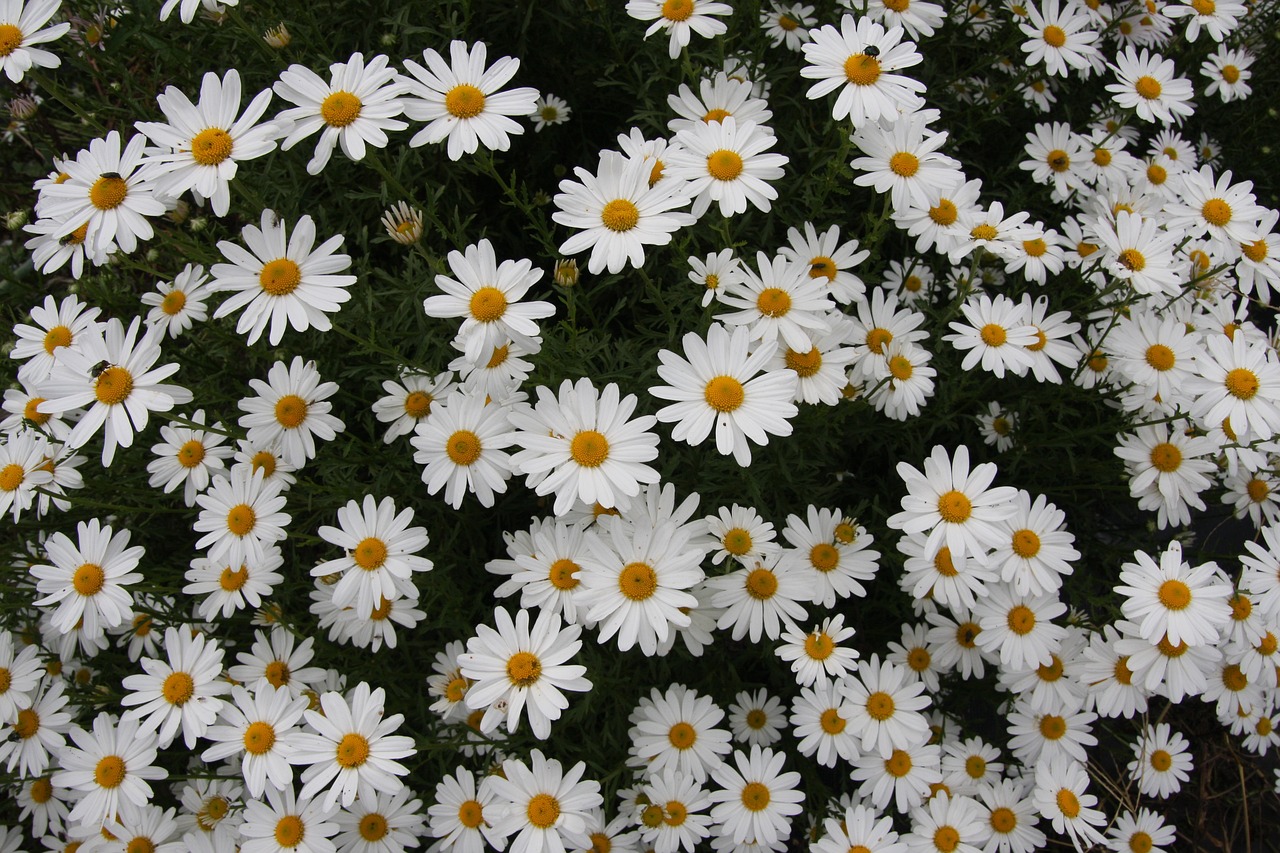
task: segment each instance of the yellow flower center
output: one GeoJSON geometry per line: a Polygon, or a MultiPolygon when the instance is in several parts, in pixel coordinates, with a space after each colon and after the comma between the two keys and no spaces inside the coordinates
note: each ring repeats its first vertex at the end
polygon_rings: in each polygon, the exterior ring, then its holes
{"type": "Polygon", "coordinates": [[[372,842],[380,840],[388,834],[389,828],[387,820],[383,815],[376,813],[368,813],[361,818],[358,824],[358,830],[361,837],[367,841],[372,842]]]}
{"type": "Polygon", "coordinates": [[[933,837],[933,841],[934,845],[940,853],[953,853],[959,845],[960,841],[960,836],[957,830],[953,827],[949,825],[944,825],[937,828],[933,837]]]}
{"type": "Polygon", "coordinates": [[[242,565],[239,569],[234,571],[229,567],[224,568],[221,573],[219,581],[222,589],[228,592],[233,592],[242,588],[248,580],[249,573],[246,566],[242,565]]]}
{"type": "Polygon", "coordinates": [[[369,571],[377,570],[384,565],[388,555],[388,550],[385,544],[381,539],[374,537],[368,537],[359,542],[351,555],[354,562],[362,569],[369,571]]]}
{"type": "Polygon", "coordinates": [[[776,575],[770,570],[763,567],[758,567],[749,573],[745,582],[746,591],[751,598],[758,600],[766,600],[770,598],[777,592],[778,582],[776,575]]]}
{"type": "Polygon", "coordinates": [[[1267,632],[1255,650],[1261,655],[1268,657],[1274,654],[1280,646],[1280,640],[1272,632],[1267,632]]]}
{"type": "Polygon", "coordinates": [[[191,140],[191,154],[198,164],[206,166],[216,166],[229,158],[232,152],[234,142],[231,136],[224,130],[210,127],[200,132],[191,140]]]}
{"type": "Polygon", "coordinates": [[[996,227],[988,223],[982,223],[971,229],[971,237],[976,240],[985,240],[989,241],[997,239],[998,233],[996,227]]]}
{"type": "Polygon", "coordinates": [[[1212,226],[1222,227],[1229,223],[1232,217],[1232,209],[1225,201],[1219,198],[1208,199],[1202,206],[1201,215],[1212,226]]]}
{"type": "Polygon", "coordinates": [[[56,348],[70,345],[72,338],[72,332],[67,326],[59,325],[50,329],[44,337],[43,345],[46,353],[52,355],[56,348]]]}
{"type": "Polygon", "coordinates": [[[126,767],[122,758],[116,755],[108,755],[99,760],[95,766],[94,779],[98,786],[108,789],[116,788],[123,782],[126,774],[126,767]]]}
{"type": "Polygon", "coordinates": [[[1047,244],[1042,238],[1036,238],[1023,241],[1023,248],[1027,255],[1031,257],[1041,257],[1047,252],[1048,248],[1047,244]]]}
{"type": "Polygon", "coordinates": [[[888,9],[894,12],[901,13],[906,11],[910,4],[910,0],[884,0],[883,5],[888,9]]]}
{"type": "Polygon", "coordinates": [[[823,731],[831,735],[837,735],[844,731],[848,722],[841,717],[836,708],[828,708],[822,712],[819,722],[823,731]]]}
{"type": "Polygon", "coordinates": [[[246,727],[243,737],[243,741],[246,751],[253,755],[261,755],[270,751],[274,746],[276,739],[276,734],[273,726],[269,723],[257,720],[246,727]]]}
{"type": "Polygon", "coordinates": [[[899,354],[890,358],[888,364],[889,370],[894,379],[901,381],[906,381],[913,375],[914,369],[909,359],[903,355],[899,354]]]}
{"type": "Polygon", "coordinates": [[[1021,636],[1028,634],[1035,628],[1036,620],[1034,612],[1028,607],[1024,605],[1017,605],[1009,610],[1007,617],[1007,625],[1012,632],[1021,636]]]}
{"type": "Polygon", "coordinates": [[[1016,814],[1012,809],[1002,806],[991,811],[990,820],[990,825],[995,832],[1001,834],[1010,834],[1017,826],[1017,819],[1016,814]]]}
{"type": "Polygon", "coordinates": [[[976,645],[976,637],[980,634],[982,630],[978,624],[970,621],[962,623],[956,628],[956,639],[958,644],[967,649],[973,649],[976,645]]]}
{"type": "Polygon", "coordinates": [[[450,460],[459,466],[469,466],[479,459],[482,449],[480,439],[475,433],[468,430],[458,430],[453,433],[446,442],[446,452],[450,460]]]}
{"type": "Polygon", "coordinates": [[[938,500],[938,511],[943,521],[950,523],[964,523],[972,514],[972,505],[969,499],[963,492],[956,490],[951,490],[940,496],[938,500]]]}
{"type": "Polygon", "coordinates": [[[269,262],[265,264],[259,275],[261,289],[269,295],[278,297],[285,296],[291,293],[300,285],[302,276],[300,268],[297,263],[287,258],[280,258],[269,262]]]}
{"type": "Polygon", "coordinates": [[[476,829],[483,823],[483,808],[481,803],[475,800],[467,800],[460,805],[458,809],[458,818],[461,824],[470,829],[476,829]]]}
{"type": "Polygon", "coordinates": [[[489,360],[486,365],[486,369],[495,369],[504,363],[507,359],[509,355],[509,345],[505,344],[495,348],[489,360]]]}
{"type": "Polygon", "coordinates": [[[626,598],[633,601],[643,601],[649,598],[655,593],[658,583],[656,572],[649,564],[642,562],[632,562],[623,567],[619,575],[619,589],[626,598]]]}
{"type": "Polygon", "coordinates": [[[133,389],[133,376],[125,367],[111,366],[102,371],[94,381],[94,393],[98,401],[108,406],[120,404],[129,397],[133,389]]]}
{"type": "Polygon", "coordinates": [[[444,689],[444,693],[447,700],[454,703],[462,701],[465,697],[466,691],[469,685],[466,679],[459,676],[450,680],[444,689]]]}
{"type": "Polygon", "coordinates": [[[22,43],[24,39],[24,34],[18,27],[10,23],[4,23],[0,25],[0,58],[6,57],[13,53],[22,43]]]}
{"type": "Polygon", "coordinates": [[[918,293],[923,286],[923,280],[919,277],[915,275],[909,275],[904,279],[903,288],[910,293],[918,293]]]}
{"type": "Polygon", "coordinates": [[[354,94],[340,89],[328,95],[322,103],[320,109],[321,118],[330,126],[341,128],[349,126],[360,116],[363,105],[360,99],[354,94]]]}
{"type": "Polygon", "coordinates": [[[518,651],[509,658],[506,666],[508,677],[512,684],[518,687],[530,687],[539,680],[542,669],[540,659],[531,653],[524,651],[518,651]]]}
{"type": "Polygon", "coordinates": [[[1176,471],[1180,466],[1182,459],[1182,454],[1178,447],[1170,443],[1166,442],[1155,445],[1150,452],[1150,460],[1153,466],[1158,470],[1165,473],[1176,471]]]}
{"type": "Polygon", "coordinates": [[[1049,151],[1046,160],[1052,171],[1059,172],[1067,171],[1070,167],[1070,159],[1068,154],[1063,150],[1059,149],[1049,151]]]}
{"type": "Polygon", "coordinates": [[[1259,380],[1255,373],[1245,368],[1235,368],[1228,372],[1225,378],[1225,386],[1230,394],[1240,399],[1247,400],[1255,396],[1259,388],[1259,380]]]}
{"type": "Polygon", "coordinates": [[[1152,767],[1159,772],[1165,772],[1169,770],[1172,765],[1172,756],[1168,751],[1161,749],[1157,749],[1150,755],[1149,760],[1152,767]]]}
{"type": "Polygon", "coordinates": [[[453,116],[460,119],[470,119],[482,114],[487,99],[480,89],[470,84],[461,84],[452,88],[445,96],[445,108],[453,116]]]}
{"type": "Polygon", "coordinates": [[[1027,529],[1020,529],[1012,535],[1012,549],[1014,553],[1023,558],[1031,558],[1037,554],[1041,546],[1041,540],[1034,531],[1027,529]]]}
{"type": "Polygon", "coordinates": [[[345,734],[335,749],[335,759],[342,768],[355,768],[364,764],[370,756],[370,747],[366,738],[355,732],[345,734]]]}
{"type": "Polygon", "coordinates": [[[946,577],[952,577],[957,576],[958,572],[954,565],[949,546],[942,546],[934,558],[934,566],[939,575],[946,577]]]}
{"type": "Polygon", "coordinates": [[[205,447],[201,441],[193,439],[184,443],[179,449],[176,455],[176,459],[181,466],[189,469],[197,467],[203,460],[206,454],[205,447]]]}
{"type": "Polygon", "coordinates": [[[180,671],[174,671],[163,682],[161,692],[166,701],[177,706],[183,705],[193,697],[195,688],[194,680],[188,673],[180,671]]]}
{"type": "Polygon", "coordinates": [[[806,636],[804,643],[804,650],[807,656],[814,660],[823,661],[830,657],[835,652],[835,645],[831,637],[825,632],[816,631],[806,636]]]}
{"type": "Polygon", "coordinates": [[[556,823],[560,815],[560,804],[554,796],[546,793],[540,793],[531,798],[527,808],[527,818],[532,825],[539,829],[548,829],[556,823]]]}
{"type": "Polygon", "coordinates": [[[477,321],[486,323],[495,321],[502,317],[507,307],[507,300],[503,291],[495,287],[485,286],[477,290],[471,297],[469,307],[472,317],[477,321]]]}
{"type": "Polygon", "coordinates": [[[22,465],[15,463],[11,463],[0,470],[0,490],[8,492],[12,492],[21,486],[25,478],[25,470],[22,465]]]}
{"type": "MultiPolygon", "coordinates": [[[[664,816],[664,823],[670,826],[679,826],[683,824],[687,818],[688,812],[687,807],[681,802],[672,800],[667,802],[663,808],[664,816]]],[[[593,853],[607,853],[607,848],[603,851],[593,851],[593,853]]]]}
{"type": "Polygon", "coordinates": [[[604,435],[594,430],[583,430],[575,435],[571,442],[570,453],[573,460],[580,466],[591,468],[599,467],[609,456],[609,443],[604,435]]]}
{"type": "Polygon", "coordinates": [[[751,782],[745,785],[741,793],[741,801],[744,807],[750,811],[757,812],[763,810],[769,805],[771,797],[769,789],[760,782],[751,782]]]}
{"type": "Polygon", "coordinates": [[[866,709],[870,717],[879,722],[889,719],[894,713],[896,707],[893,698],[887,693],[879,691],[870,694],[866,702],[866,709]]]}
{"type": "Polygon", "coordinates": [[[909,774],[913,765],[912,760],[909,753],[900,749],[895,749],[892,753],[889,759],[885,760],[885,768],[887,773],[896,778],[902,778],[909,774]]]}
{"type": "Polygon", "coordinates": [[[1066,43],[1066,32],[1056,25],[1049,25],[1044,28],[1042,35],[1045,43],[1051,47],[1060,48],[1066,43]]]}
{"type": "Polygon", "coordinates": [[[731,412],[737,409],[743,404],[745,397],[745,391],[741,382],[731,376],[717,376],[709,381],[704,390],[704,399],[709,406],[719,412],[731,412]]]}
{"type": "Polygon", "coordinates": [[[614,199],[606,204],[602,210],[601,217],[602,224],[612,232],[626,232],[636,227],[640,216],[637,206],[627,199],[614,199]]]}
{"type": "Polygon", "coordinates": [[[733,181],[742,173],[744,166],[743,161],[739,153],[726,149],[720,149],[711,153],[707,158],[707,165],[708,173],[714,178],[721,181],[733,181]]]}
{"type": "Polygon", "coordinates": [[[558,589],[567,591],[576,588],[580,582],[577,577],[580,567],[576,562],[566,558],[561,558],[551,564],[548,575],[549,582],[558,589]]]}
{"type": "Polygon", "coordinates": [[[278,821],[274,834],[275,840],[281,847],[288,848],[296,847],[303,839],[305,832],[305,828],[301,818],[295,815],[287,815],[278,821]]]}
{"type": "Polygon", "coordinates": [[[256,514],[252,507],[246,504],[238,504],[230,509],[227,515],[227,526],[229,531],[235,535],[242,537],[250,533],[256,525],[256,514]]]}
{"type": "Polygon", "coordinates": [[[99,565],[91,563],[86,563],[79,566],[72,575],[72,584],[77,593],[86,597],[96,595],[103,587],[105,583],[105,573],[99,565]]]}
{"type": "Polygon", "coordinates": [[[1161,344],[1154,344],[1148,348],[1145,354],[1145,360],[1151,367],[1159,371],[1166,371],[1171,369],[1175,365],[1176,357],[1172,349],[1165,345],[1161,344]]]}
{"type": "Polygon", "coordinates": [[[677,723],[670,728],[668,735],[669,741],[675,749],[684,750],[691,748],[697,739],[697,733],[693,726],[683,721],[677,723]]]}
{"type": "Polygon", "coordinates": [[[741,556],[749,552],[753,545],[753,539],[748,531],[737,526],[727,531],[723,538],[723,547],[730,555],[741,556]]]}
{"type": "Polygon", "coordinates": [[[828,543],[819,543],[811,548],[809,559],[814,569],[824,573],[834,570],[839,562],[839,552],[834,546],[828,543]]]}
{"type": "Polygon", "coordinates": [[[1185,582],[1175,579],[1171,579],[1163,582],[1158,591],[1158,597],[1161,604],[1168,609],[1178,611],[1182,610],[1189,606],[1192,600],[1192,593],[1189,587],[1185,582]]]}
{"type": "Polygon", "coordinates": [[[405,413],[414,420],[418,420],[428,415],[433,401],[432,395],[422,391],[414,391],[406,396],[403,406],[405,413]]]}
{"type": "Polygon", "coordinates": [[[1222,672],[1222,680],[1225,687],[1229,690],[1236,692],[1244,690],[1248,684],[1248,680],[1241,670],[1238,664],[1232,663],[1225,667],[1222,672]]]}
{"type": "Polygon", "coordinates": [[[943,197],[936,206],[931,206],[929,210],[929,217],[936,224],[944,227],[952,225],[957,221],[958,215],[958,210],[954,202],[943,197]]]}
{"type": "Polygon", "coordinates": [[[1000,324],[988,323],[981,328],[980,333],[980,337],[984,344],[991,347],[998,347],[1004,345],[1007,339],[1007,332],[1000,324]]]}
{"type": "Polygon", "coordinates": [[[1191,5],[1200,16],[1211,16],[1215,14],[1216,8],[1216,3],[1212,0],[1191,0],[1191,5]]]}
{"type": "Polygon", "coordinates": [[[273,453],[264,450],[256,452],[252,458],[252,467],[254,472],[261,470],[264,472],[264,477],[269,478],[275,473],[276,463],[276,459],[273,453]]]}
{"type": "Polygon", "coordinates": [[[13,725],[14,730],[18,738],[25,740],[29,739],[37,733],[40,723],[40,719],[34,710],[27,708],[18,711],[16,721],[13,725]]]}
{"type": "Polygon", "coordinates": [[[817,374],[822,365],[822,358],[821,353],[816,347],[805,353],[798,353],[788,347],[784,358],[787,367],[795,372],[802,378],[807,378],[817,374]]]}
{"type": "Polygon", "coordinates": [[[897,152],[890,157],[889,164],[891,171],[898,176],[909,178],[916,174],[919,168],[919,160],[914,154],[907,152],[897,152]]]}
{"type": "Polygon", "coordinates": [[[170,290],[163,298],[160,306],[163,313],[169,316],[175,316],[181,312],[185,306],[187,298],[185,292],[178,290],[170,290]]]}
{"type": "Polygon", "coordinates": [[[1159,98],[1162,92],[1162,86],[1156,79],[1147,75],[1139,77],[1134,84],[1135,92],[1145,99],[1150,100],[1159,98]]]}
{"type": "Polygon", "coordinates": [[[908,666],[915,672],[920,673],[927,671],[931,664],[931,654],[926,648],[920,647],[914,647],[908,654],[906,660],[908,666]]]}
{"type": "Polygon", "coordinates": [[[758,730],[764,727],[767,723],[767,716],[764,711],[757,709],[752,709],[746,715],[745,721],[747,726],[754,730],[758,730]]]}
{"type": "Polygon", "coordinates": [[[120,206],[124,201],[128,192],[127,182],[121,177],[103,175],[97,179],[89,191],[89,199],[94,206],[101,210],[112,210],[120,206]]]}
{"type": "Polygon", "coordinates": [[[33,801],[39,804],[47,803],[52,797],[53,791],[52,785],[50,780],[46,778],[42,778],[36,780],[32,785],[30,791],[30,795],[33,801]]]}
{"type": "Polygon", "coordinates": [[[693,0],[665,0],[661,11],[664,18],[671,21],[678,22],[687,20],[693,13],[693,0]]]}
{"type": "Polygon", "coordinates": [[[783,30],[787,32],[793,31],[799,27],[799,22],[793,18],[785,14],[780,14],[777,22],[779,27],[783,30]]]}
{"type": "Polygon", "coordinates": [[[965,762],[965,770],[968,776],[975,780],[980,780],[985,776],[987,764],[985,760],[979,755],[970,755],[965,762]]]}
{"type": "Polygon", "coordinates": [[[709,110],[703,117],[703,123],[720,122],[725,118],[731,115],[729,111],[719,108],[709,110]]]}
{"type": "Polygon", "coordinates": [[[881,67],[878,58],[862,53],[849,56],[844,63],[844,72],[849,83],[861,86],[869,86],[875,84],[881,73],[881,67]]]}

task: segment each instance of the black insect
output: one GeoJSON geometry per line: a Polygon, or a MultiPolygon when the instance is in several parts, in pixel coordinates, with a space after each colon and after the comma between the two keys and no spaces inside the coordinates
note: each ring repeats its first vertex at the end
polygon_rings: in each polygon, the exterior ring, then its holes
{"type": "Polygon", "coordinates": [[[103,360],[93,366],[90,371],[91,376],[96,379],[106,370],[112,365],[108,360],[103,360]]]}
{"type": "Polygon", "coordinates": [[[101,173],[100,177],[107,179],[121,179],[122,177],[120,173],[112,171],[113,172],[107,172],[101,173]]]}
{"type": "Polygon", "coordinates": [[[79,241],[76,233],[71,233],[59,238],[59,246],[66,246],[79,241]]]}
{"type": "Polygon", "coordinates": [[[875,45],[870,45],[865,48],[863,52],[866,56],[873,57],[878,57],[880,54],[880,49],[875,45]]]}
{"type": "Polygon", "coordinates": [[[1070,161],[1066,155],[1060,155],[1050,159],[1050,165],[1056,169],[1064,169],[1068,166],[1070,161]]]}

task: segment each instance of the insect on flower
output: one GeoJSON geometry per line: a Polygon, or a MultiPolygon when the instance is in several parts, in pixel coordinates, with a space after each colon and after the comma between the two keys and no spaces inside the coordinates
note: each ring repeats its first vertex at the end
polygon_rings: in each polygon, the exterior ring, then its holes
{"type": "Polygon", "coordinates": [[[106,370],[112,365],[108,360],[102,360],[94,365],[90,370],[90,374],[92,378],[96,379],[106,370]]]}
{"type": "Polygon", "coordinates": [[[880,48],[873,44],[874,45],[869,45],[862,51],[866,56],[873,57],[878,57],[880,54],[880,48]]]}

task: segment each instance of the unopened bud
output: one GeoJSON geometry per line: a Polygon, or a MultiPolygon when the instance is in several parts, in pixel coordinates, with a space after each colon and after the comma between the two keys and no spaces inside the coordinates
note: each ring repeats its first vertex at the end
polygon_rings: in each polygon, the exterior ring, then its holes
{"type": "Polygon", "coordinates": [[[282,49],[288,46],[291,42],[291,35],[282,21],[280,24],[275,27],[269,28],[263,35],[264,41],[271,47],[278,49],[282,49]]]}
{"type": "Polygon", "coordinates": [[[553,269],[553,278],[556,284],[566,288],[576,286],[579,282],[580,275],[576,259],[569,258],[557,261],[553,269]]]}

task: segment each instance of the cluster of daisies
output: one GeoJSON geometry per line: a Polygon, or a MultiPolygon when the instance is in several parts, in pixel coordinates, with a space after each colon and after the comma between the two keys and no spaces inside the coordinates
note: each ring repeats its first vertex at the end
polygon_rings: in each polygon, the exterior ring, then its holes
{"type": "MultiPolygon", "coordinates": [[[[818,853],[1042,849],[1051,830],[1080,849],[1172,850],[1177,832],[1156,810],[1128,803],[1103,810],[1087,770],[1099,718],[1141,718],[1126,771],[1144,798],[1166,799],[1190,778],[1192,746],[1166,723],[1147,724],[1148,703],[1202,699],[1250,752],[1279,746],[1280,499],[1277,495],[1280,371],[1272,335],[1250,317],[1280,286],[1278,215],[1215,163],[1216,145],[1181,134],[1196,88],[1160,51],[1205,36],[1219,45],[1201,67],[1205,97],[1246,98],[1252,53],[1234,39],[1249,10],[1240,2],[964,4],[871,0],[822,24],[804,3],[770,4],[758,22],[775,47],[801,53],[809,100],[831,99],[831,120],[849,125],[851,184],[882,194],[887,218],[914,245],[869,288],[858,272],[871,254],[837,224],[805,222],[751,260],[729,248],[688,259],[689,276],[714,320],[658,354],[657,410],[618,384],[581,379],[525,390],[555,306],[529,297],[546,273],[527,258],[501,258],[487,239],[453,250],[422,310],[453,328],[454,360],[439,374],[402,369],[371,405],[388,444],[407,439],[427,493],[491,508],[516,476],[550,507],[485,567],[501,579],[491,620],[438,652],[425,687],[433,716],[413,728],[459,744],[462,763],[425,799],[404,784],[418,746],[380,688],[314,664],[314,638],[299,640],[270,599],[282,583],[296,475],[345,430],[316,364],[295,355],[250,381],[235,418],[196,407],[161,344],[230,315],[248,344],[282,344],[289,329],[328,331],[358,281],[342,242],[308,215],[289,223],[270,210],[218,248],[225,263],[189,266],[141,299],[149,311],[124,323],[71,295],[46,298],[15,331],[16,386],[5,391],[0,455],[0,515],[45,517],[71,507],[87,445],[100,437],[105,468],[164,412],[147,468],[152,488],[181,495],[197,541],[182,591],[148,591],[143,552],[122,519],[93,518],[28,546],[21,559],[39,630],[0,633],[0,761],[20,782],[20,814],[51,850],[394,852],[431,843],[438,850],[782,851],[805,813],[818,853]],[[848,616],[882,566],[872,533],[840,509],[810,506],[775,523],[737,503],[705,515],[660,478],[662,434],[751,464],[752,448],[789,435],[800,405],[868,405],[897,422],[919,416],[936,389],[931,346],[961,351],[962,369],[1093,388],[1141,425],[1117,438],[1132,497],[1165,528],[1184,528],[1212,490],[1261,530],[1233,579],[1213,562],[1192,566],[1176,542],[1123,565],[1114,590],[1122,619],[1097,625],[1061,600],[1079,555],[1064,514],[1045,497],[995,483],[996,467],[937,446],[919,469],[901,461],[902,510],[887,518],[915,616],[884,654],[860,654],[848,616]],[[990,73],[1024,72],[1021,96],[1047,112],[1058,88],[1098,75],[1108,93],[1081,126],[1048,122],[1028,133],[1022,169],[1065,214],[1048,224],[998,202],[947,153],[946,117],[927,105],[917,43],[954,24],[981,41],[1015,26],[1025,55],[995,59],[990,73]],[[771,647],[796,682],[719,697],[678,684],[645,685],[628,731],[630,781],[610,810],[585,765],[504,747],[522,724],[541,741],[593,681],[577,657],[585,637],[625,652],[699,655],[719,637],[771,647]],[[942,684],[981,679],[992,669],[1011,735],[1005,752],[946,717],[942,684]],[[115,643],[134,664],[115,712],[72,703],[75,686],[94,682],[93,658],[115,643]],[[181,809],[152,804],[180,734],[182,748],[214,771],[173,787],[181,809]],[[1070,274],[1096,288],[1096,310],[1077,319],[1049,303],[1053,277],[1070,274]],[[816,803],[801,787],[801,758],[849,780],[840,800],[816,803]],[[254,640],[231,664],[218,622],[252,610],[254,640]],[[938,295],[956,304],[947,329],[932,329],[924,309],[938,295]]],[[[321,74],[294,64],[244,106],[238,71],[205,74],[197,102],[173,86],[156,98],[162,117],[94,140],[40,181],[27,247],[38,270],[81,275],[155,236],[152,222],[191,201],[226,216],[239,164],[317,137],[307,172],[322,173],[336,149],[358,161],[419,121],[409,147],[444,143],[449,158],[508,149],[528,116],[536,131],[567,118],[568,104],[529,88],[507,89],[520,63],[457,40],[394,69],[387,56],[355,54],[321,74]]],[[[623,272],[707,218],[771,211],[790,159],[778,149],[765,68],[737,57],[670,94],[666,137],[631,128],[559,187],[551,220],[572,232],[558,248],[594,274],[623,272]]],[[[311,569],[310,612],[331,641],[378,651],[428,616],[417,608],[430,538],[402,498],[362,494],[314,533],[329,554],[311,569]]],[[[0,9],[0,68],[12,82],[59,59],[39,46],[65,35],[56,0],[11,0],[0,9]]],[[[726,31],[733,6],[708,0],[628,0],[626,13],[668,37],[670,58],[726,31]]],[[[422,213],[401,202],[384,219],[390,239],[410,245],[424,236],[422,213]]],[[[237,0],[165,0],[160,18],[224,14],[237,0]]],[[[983,431],[1001,449],[1018,442],[1016,414],[992,404],[983,431]]],[[[975,103],[991,97],[988,79],[953,81],[975,103]]],[[[21,834],[0,829],[0,851],[18,850],[21,834]]]]}

